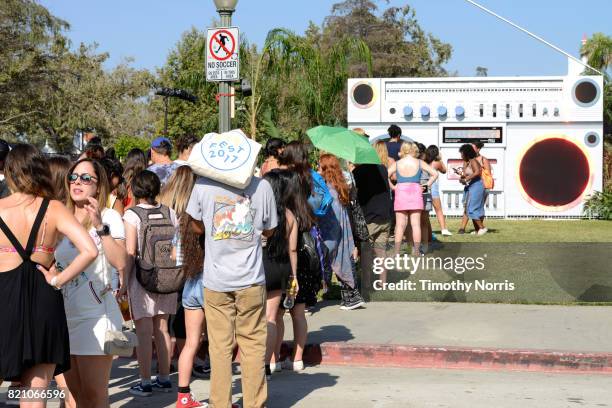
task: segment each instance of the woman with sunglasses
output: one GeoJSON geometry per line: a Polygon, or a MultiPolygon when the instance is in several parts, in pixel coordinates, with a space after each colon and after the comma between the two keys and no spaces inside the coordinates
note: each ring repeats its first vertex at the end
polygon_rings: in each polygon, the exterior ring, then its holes
{"type": "MultiPolygon", "coordinates": [[[[58,289],[93,261],[97,255],[97,250],[82,227],[61,202],[53,200],[54,192],[47,161],[37,148],[31,145],[17,144],[8,155],[5,165],[6,182],[12,193],[9,197],[0,200],[0,298],[2,302],[2,312],[0,316],[0,379],[18,381],[24,387],[42,389],[47,387],[52,376],[66,371],[70,366],[68,331],[62,296],[58,289]],[[74,262],[59,276],[53,264],[54,247],[60,234],[76,243],[74,262]]],[[[28,407],[36,408],[46,406],[44,401],[27,403],[28,407]]]]}
{"type": "MultiPolygon", "coordinates": [[[[98,249],[99,254],[92,264],[82,270],[79,275],[63,286],[64,302],[68,324],[70,341],[71,369],[64,374],[68,387],[75,399],[78,407],[108,407],[108,387],[113,356],[104,354],[104,344],[106,332],[110,330],[120,331],[122,327],[122,317],[111,288],[113,268],[118,271],[120,283],[119,295],[125,295],[126,291],[123,275],[127,262],[127,253],[125,245],[125,232],[122,218],[115,210],[108,208],[109,188],[105,169],[98,161],[90,159],[81,159],[68,170],[67,185],[68,192],[67,207],[86,230],[98,249]]],[[[69,267],[74,261],[77,252],[72,241],[65,237],[55,250],[56,268],[60,271],[69,267]]]]}

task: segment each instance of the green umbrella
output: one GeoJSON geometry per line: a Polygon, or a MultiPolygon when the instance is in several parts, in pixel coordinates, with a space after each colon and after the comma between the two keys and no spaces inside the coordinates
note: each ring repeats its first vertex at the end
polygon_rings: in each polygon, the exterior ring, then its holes
{"type": "Polygon", "coordinates": [[[310,129],[306,132],[315,147],[321,150],[328,152],[355,164],[381,164],[380,160],[375,150],[370,144],[367,138],[351,130],[340,127],[319,126],[310,129]]]}

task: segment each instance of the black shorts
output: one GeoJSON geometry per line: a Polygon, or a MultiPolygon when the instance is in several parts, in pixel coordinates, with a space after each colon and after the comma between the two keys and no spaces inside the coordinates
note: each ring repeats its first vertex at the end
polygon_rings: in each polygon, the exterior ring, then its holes
{"type": "Polygon", "coordinates": [[[291,274],[291,268],[289,263],[279,263],[269,259],[267,250],[264,246],[263,251],[263,263],[265,272],[266,284],[266,291],[282,290],[282,291],[286,290],[288,280],[291,274]]]}

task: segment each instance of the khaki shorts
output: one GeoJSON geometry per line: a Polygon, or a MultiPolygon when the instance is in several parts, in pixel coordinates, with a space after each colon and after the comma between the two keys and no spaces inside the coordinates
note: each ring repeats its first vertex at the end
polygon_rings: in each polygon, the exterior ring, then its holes
{"type": "Polygon", "coordinates": [[[390,234],[390,230],[391,230],[389,222],[381,224],[375,223],[368,223],[367,226],[368,232],[370,237],[369,240],[372,243],[384,245],[386,246],[388,242],[390,234]]]}

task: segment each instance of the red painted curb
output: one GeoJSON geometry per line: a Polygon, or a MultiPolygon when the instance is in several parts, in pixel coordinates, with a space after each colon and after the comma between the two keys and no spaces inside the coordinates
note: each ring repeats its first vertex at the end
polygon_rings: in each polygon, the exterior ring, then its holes
{"type": "Polygon", "coordinates": [[[304,358],[306,363],[313,364],[390,367],[495,370],[590,373],[612,374],[612,353],[586,353],[538,350],[484,349],[480,348],[442,347],[347,343],[333,342],[307,346],[304,358]]]}
{"type": "MultiPolygon", "coordinates": [[[[303,360],[306,365],[337,365],[373,367],[420,368],[515,371],[612,374],[612,353],[588,353],[542,350],[492,349],[482,348],[442,347],[334,342],[325,342],[320,344],[307,344],[304,350],[303,360]]],[[[292,353],[293,342],[284,342],[281,349],[281,361],[292,353]]],[[[239,352],[234,360],[239,363],[239,352]]]]}

